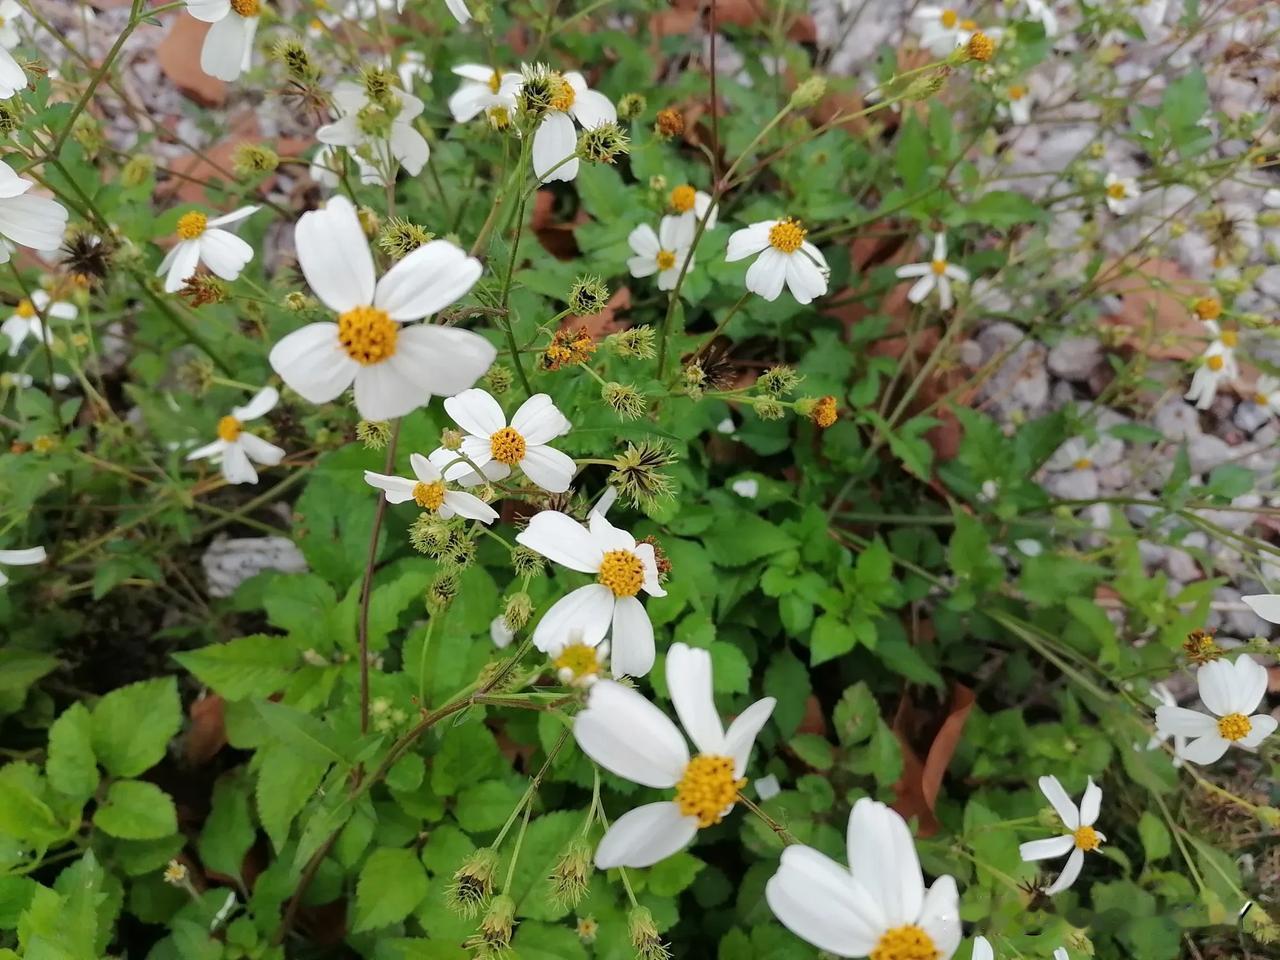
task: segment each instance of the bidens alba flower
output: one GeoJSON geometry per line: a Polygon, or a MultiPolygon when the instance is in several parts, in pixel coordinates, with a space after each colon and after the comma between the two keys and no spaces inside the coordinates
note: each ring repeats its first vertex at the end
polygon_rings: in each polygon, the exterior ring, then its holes
{"type": "Polygon", "coordinates": [[[279,398],[278,391],[272,387],[264,387],[246,405],[233,408],[231,414],[220,419],[217,426],[218,440],[190,452],[186,460],[209,459],[220,461],[222,476],[231,484],[257,483],[259,477],[251,462],[266,466],[276,466],[285,457],[285,450],[245,431],[244,423],[264,416],[276,406],[279,398]]]}
{"type": "MultiPolygon", "coordinates": [[[[11,550],[0,549],[0,568],[4,566],[21,566],[32,565],[44,562],[47,556],[44,546],[37,546],[32,548],[11,550]]],[[[9,579],[1,568],[0,571],[0,586],[7,584],[9,579]]]]}
{"type": "Polygon", "coordinates": [[[830,269],[820,250],[806,239],[807,231],[793,217],[780,220],[758,221],[733,233],[728,240],[726,262],[733,262],[760,254],[746,273],[746,288],[769,301],[776,300],[785,284],[799,304],[806,304],[827,292],[830,269]]]}
{"type": "Polygon", "coordinates": [[[411,478],[385,475],[366,470],[364,476],[368,484],[382,490],[388,503],[399,504],[412,500],[421,508],[435,513],[443,519],[449,519],[456,515],[490,524],[499,516],[487,503],[472,494],[447,489],[441,471],[426,457],[414,452],[410,457],[410,464],[415,476],[411,478]]]}
{"type": "Polygon", "coordinates": [[[575,717],[573,731],[579,747],[600,766],[621,777],[648,787],[676,790],[674,799],[645,805],[629,811],[611,825],[595,852],[597,868],[647,867],[683,849],[692,841],[698,830],[718,823],[729,813],[746,781],[743,775],[757,735],[772,713],[777,701],[770,696],[752,704],[724,730],[713,699],[712,666],[709,652],[676,643],[667,651],[666,680],[679,721],[699,752],[692,758],[679,728],[658,708],[635,690],[606,679],[592,685],[586,708],[575,717]]]}
{"type": "Polygon", "coordinates": [[[568,687],[587,688],[606,675],[608,664],[609,645],[607,640],[592,646],[584,643],[580,633],[572,632],[564,637],[553,641],[546,652],[559,681],[568,687]]]}
{"type": "Polygon", "coordinates": [[[362,419],[391,420],[428,403],[433,394],[451,396],[473,385],[492,363],[497,350],[479,334],[452,327],[402,324],[432,314],[464,297],[482,273],[480,263],[446,240],[432,240],[401,259],[379,280],[375,280],[374,263],[354,206],[345,197],[335,196],[324,208],[306,213],[298,221],[294,236],[300,268],[316,296],[338,315],[337,322],[312,323],[284,337],[273,347],[268,360],[287,385],[313,404],[333,401],[355,382],[355,403],[362,419]]]}
{"type": "Polygon", "coordinates": [[[1268,671],[1249,656],[1240,656],[1236,661],[1218,660],[1202,665],[1196,673],[1201,700],[1212,715],[1174,705],[1159,706],[1156,712],[1157,733],[1162,737],[1185,736],[1189,741],[1178,753],[1183,760],[1198,764],[1208,764],[1220,759],[1231,745],[1254,749],[1277,728],[1277,719],[1267,714],[1255,714],[1267,690],[1268,671]]]}
{"type": "Polygon", "coordinates": [[[516,106],[516,93],[520,87],[520,74],[502,73],[488,66],[477,64],[461,64],[451,68],[454,74],[464,79],[448,101],[448,106],[455,122],[466,123],[483,112],[494,128],[504,128],[509,124],[516,106]]]}
{"type": "Polygon", "coordinates": [[[675,215],[680,217],[689,223],[692,228],[697,222],[706,219],[705,230],[715,229],[719,209],[713,205],[711,196],[703,191],[695,189],[692,185],[684,184],[674,188],[669,194],[668,205],[675,215]]]}
{"type": "Polygon", "coordinates": [[[663,216],[657,233],[647,224],[638,225],[628,236],[628,243],[634,255],[627,260],[631,276],[638,278],[647,277],[656,273],[659,290],[668,291],[674,288],[683,269],[686,273],[692,270],[695,262],[690,249],[696,223],[683,217],[663,216]]]}
{"type": "Polygon", "coordinates": [[[1204,325],[1211,338],[1210,342],[1201,356],[1185,399],[1195,404],[1198,409],[1207,409],[1211,406],[1222,381],[1235,379],[1240,374],[1234,351],[1238,345],[1238,333],[1234,330],[1223,330],[1215,320],[1205,320],[1204,325]]]}
{"type": "Polygon", "coordinates": [[[1268,415],[1273,415],[1280,411],[1280,379],[1270,375],[1264,374],[1258,377],[1252,392],[1253,403],[1268,415]]]}
{"type": "Polygon", "coordinates": [[[894,272],[899,279],[918,278],[907,293],[908,300],[912,303],[920,304],[935,288],[938,293],[939,306],[944,310],[949,310],[954,302],[951,281],[969,283],[970,277],[968,271],[949,262],[947,258],[947,246],[945,234],[934,234],[932,261],[903,265],[894,272]]]}
{"type": "Polygon", "coordinates": [[[3,0],[0,4],[0,99],[8,99],[26,87],[27,79],[21,66],[8,51],[19,44],[21,38],[15,26],[25,18],[25,10],[14,0],[3,0]]]}
{"type": "Polygon", "coordinates": [[[533,171],[541,182],[575,180],[578,171],[577,140],[574,119],[585,129],[593,129],[605,123],[614,123],[617,119],[616,107],[602,94],[589,88],[582,74],[575,71],[562,73],[550,70],[543,65],[525,67],[522,75],[514,75],[518,94],[522,101],[544,112],[534,135],[532,145],[533,171]]]}
{"type": "Polygon", "coordinates": [[[539,650],[547,652],[555,642],[579,630],[583,644],[595,646],[612,629],[613,668],[616,675],[645,676],[653,666],[655,655],[653,626],[645,609],[637,596],[642,590],[655,598],[667,595],[659,583],[653,544],[636,542],[630,534],[613,526],[601,513],[592,510],[587,528],[560,511],[541,511],[531,519],[526,529],[516,537],[517,542],[554,562],[575,571],[595,575],[596,582],[573,590],[550,607],[534,629],[533,642],[539,650]]]}
{"type": "Polygon", "coordinates": [[[1031,862],[1071,853],[1060,875],[1044,892],[1051,896],[1069,888],[1080,875],[1085,852],[1096,851],[1106,839],[1102,833],[1093,828],[1100,811],[1102,792],[1090,777],[1079,808],[1073,803],[1055,776],[1044,776],[1039,779],[1039,787],[1069,832],[1060,836],[1020,844],[1019,850],[1022,861],[1031,862]]]}
{"type": "Polygon", "coordinates": [[[499,403],[487,391],[472,388],[444,400],[445,410],[466,433],[461,442],[460,452],[471,462],[465,466],[479,468],[488,479],[501,479],[509,475],[513,467],[518,468],[537,486],[551,493],[562,493],[568,490],[577,466],[571,457],[547,445],[552,440],[569,432],[572,426],[546,394],[535,394],[516,411],[509,426],[499,403]],[[492,463],[497,463],[501,469],[485,469],[492,463]]]}
{"type": "Polygon", "coordinates": [[[361,169],[362,181],[367,184],[389,184],[395,181],[397,163],[411,176],[419,174],[429,158],[429,143],[413,126],[413,121],[423,112],[424,104],[419,98],[392,85],[386,70],[379,68],[367,71],[364,83],[341,81],[334,88],[333,101],[337,119],[316,130],[316,139],[322,144],[345,147],[351,152],[361,169]]]}
{"type": "Polygon", "coordinates": [[[0,159],[0,253],[0,264],[8,262],[16,245],[42,251],[54,251],[61,245],[69,214],[64,206],[49,198],[29,194],[33,181],[22,178],[0,159]]]}
{"type": "Polygon", "coordinates": [[[912,17],[920,23],[921,44],[937,57],[947,57],[959,46],[967,44],[977,28],[976,22],[971,19],[963,18],[955,8],[926,5],[917,8],[912,17]]]}
{"type": "Polygon", "coordinates": [[[999,105],[999,110],[1008,116],[1012,123],[1018,125],[1025,125],[1030,122],[1033,99],[1028,87],[1021,84],[1013,84],[1006,88],[1006,102],[999,105]]]}
{"type": "Polygon", "coordinates": [[[840,957],[871,957],[875,960],[946,960],[952,956],[961,940],[958,893],[953,877],[942,875],[927,889],[909,828],[899,814],[880,803],[864,797],[856,802],[849,817],[847,833],[848,869],[816,850],[798,843],[784,848],[779,869],[766,885],[765,898],[776,917],[796,935],[824,951],[840,957]]]}
{"type": "Polygon", "coordinates": [[[52,300],[51,296],[44,290],[36,290],[29,299],[23,299],[16,306],[13,314],[0,325],[0,331],[9,341],[9,356],[16,356],[28,336],[38,341],[43,341],[44,331],[40,316],[51,319],[74,320],[78,314],[77,307],[71,303],[52,300]]]}
{"type": "Polygon", "coordinates": [[[201,68],[206,74],[225,81],[233,81],[250,66],[253,46],[261,12],[261,0],[186,0],[186,11],[195,19],[211,24],[203,43],[200,62],[201,68]]]}
{"type": "Polygon", "coordinates": [[[1136,179],[1132,177],[1120,177],[1111,171],[1105,175],[1104,183],[1106,202],[1110,210],[1117,215],[1125,215],[1132,209],[1137,200],[1141,195],[1136,179]]]}
{"type": "Polygon", "coordinates": [[[164,291],[171,293],[181,290],[186,279],[194,275],[201,262],[216,275],[226,280],[235,280],[253,257],[253,248],[236,234],[220,228],[244,220],[260,208],[252,204],[211,220],[201,211],[190,211],[179,218],[176,228],[178,242],[170,249],[161,262],[156,273],[165,276],[164,291]]]}

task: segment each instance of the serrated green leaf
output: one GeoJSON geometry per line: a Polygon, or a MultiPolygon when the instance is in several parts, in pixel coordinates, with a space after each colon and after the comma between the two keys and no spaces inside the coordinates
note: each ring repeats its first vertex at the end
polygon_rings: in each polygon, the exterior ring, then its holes
{"type": "Polygon", "coordinates": [[[93,819],[94,825],[110,836],[133,840],[154,840],[164,838],[177,831],[177,815],[172,799],[163,790],[151,783],[133,780],[121,780],[111,784],[104,802],[95,812],[93,819]]]}
{"type": "Polygon", "coordinates": [[[355,913],[353,930],[357,933],[387,926],[403,921],[417,906],[427,894],[427,879],[425,870],[413,851],[405,849],[380,848],[371,853],[361,870],[357,883],[355,913]]]}
{"type": "Polygon", "coordinates": [[[108,693],[92,709],[92,744],[94,752],[105,768],[116,777],[136,777],[164,759],[169,742],[181,728],[182,718],[175,677],[165,677],[131,684],[108,693]]]}

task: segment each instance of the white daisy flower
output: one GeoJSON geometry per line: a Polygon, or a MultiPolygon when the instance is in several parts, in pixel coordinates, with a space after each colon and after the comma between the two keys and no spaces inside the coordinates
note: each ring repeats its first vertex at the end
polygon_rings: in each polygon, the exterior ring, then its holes
{"type": "Polygon", "coordinates": [[[410,457],[410,464],[415,476],[411,478],[386,475],[367,470],[363,473],[366,483],[384,491],[386,501],[391,504],[399,504],[412,500],[418,507],[435,513],[443,519],[459,516],[489,524],[499,516],[487,503],[472,494],[448,489],[441,472],[427,457],[414,452],[410,457]]]}
{"type": "Polygon", "coordinates": [[[1261,594],[1241,596],[1242,601],[1260,618],[1274,624],[1280,624],[1280,594],[1261,594]]]}
{"type": "Polygon", "coordinates": [[[1053,0],[1025,0],[1027,9],[1030,16],[1040,20],[1046,37],[1052,38],[1058,33],[1059,25],[1058,19],[1053,8],[1053,0]]]}
{"type": "Polygon", "coordinates": [[[579,633],[573,632],[553,642],[548,647],[547,653],[560,684],[580,688],[587,688],[606,675],[608,667],[609,642],[605,641],[592,645],[584,643],[579,633]]]}
{"type": "Polygon", "coordinates": [[[796,219],[758,221],[734,232],[728,239],[726,262],[733,262],[760,254],[746,273],[746,288],[769,301],[776,300],[785,284],[799,304],[808,304],[816,297],[827,293],[830,270],[820,250],[805,239],[807,232],[796,219]]]}
{"type": "Polygon", "coordinates": [[[218,440],[192,451],[186,456],[187,461],[206,459],[220,461],[222,476],[231,484],[257,483],[258,476],[252,462],[265,466],[276,466],[285,457],[285,450],[245,430],[243,425],[248,421],[263,417],[277,405],[279,398],[277,389],[268,386],[259,391],[246,405],[233,408],[231,414],[220,419],[217,426],[218,440]]]}
{"type": "Polygon", "coordinates": [[[1079,808],[1074,804],[1055,776],[1041,776],[1039,780],[1039,787],[1062,821],[1069,833],[1059,836],[1020,844],[1019,850],[1022,860],[1029,862],[1070,854],[1060,875],[1044,892],[1051,896],[1068,889],[1080,875],[1085,852],[1096,851],[1107,838],[1093,827],[1100,812],[1102,791],[1090,777],[1079,808]]]}
{"type": "Polygon", "coordinates": [[[575,716],[573,731],[580,748],[600,766],[621,777],[648,787],[676,790],[674,799],[644,805],[629,811],[612,824],[596,849],[595,862],[599,869],[649,866],[687,847],[699,829],[717,824],[729,813],[746,781],[743,775],[758,733],[772,713],[777,701],[770,696],[756,702],[741,713],[725,732],[714,702],[710,652],[676,643],[667,651],[666,674],[670,695],[680,722],[699,754],[691,758],[682,731],[657,707],[635,690],[606,679],[592,685],[585,709],[575,716]]]}
{"type": "Polygon", "coordinates": [[[569,432],[571,425],[546,393],[536,394],[524,402],[508,423],[501,407],[492,395],[481,389],[472,388],[446,399],[444,405],[446,412],[466,433],[461,443],[461,451],[475,468],[482,470],[488,479],[503,479],[516,466],[537,486],[551,493],[562,493],[568,489],[577,468],[573,458],[547,445],[550,441],[569,432]],[[496,461],[504,470],[484,470],[496,461]]]}
{"type": "Polygon", "coordinates": [[[1253,389],[1252,402],[1270,416],[1280,412],[1280,379],[1270,375],[1264,374],[1259,376],[1253,389]]]}
{"type": "MultiPolygon", "coordinates": [[[[6,388],[29,389],[36,384],[35,378],[31,373],[7,371],[0,374],[0,388],[6,388]]],[[[65,374],[54,372],[52,380],[53,388],[57,390],[65,390],[73,383],[72,379],[65,374]]]]}
{"type": "Polygon", "coordinates": [[[541,511],[531,519],[526,529],[516,537],[517,542],[554,562],[576,571],[595,575],[596,582],[573,590],[547,610],[534,630],[533,643],[540,651],[548,651],[554,642],[580,630],[582,642],[595,646],[612,629],[613,668],[616,675],[645,676],[655,661],[654,632],[648,614],[637,596],[642,591],[655,598],[667,595],[659,582],[653,544],[636,542],[630,534],[613,526],[600,512],[592,511],[588,517],[589,528],[558,511],[541,511]]]}
{"type": "Polygon", "coordinates": [[[691,227],[696,227],[696,223],[706,217],[705,230],[715,229],[718,217],[718,207],[713,206],[712,197],[704,191],[698,190],[689,184],[682,184],[671,191],[668,198],[668,205],[675,215],[687,221],[691,227]]]}
{"type": "Polygon", "coordinates": [[[657,233],[647,224],[642,224],[634,228],[628,236],[628,243],[634,255],[627,260],[631,276],[638,278],[651,276],[656,273],[658,289],[667,292],[675,287],[682,269],[687,273],[693,269],[695,262],[691,249],[695,223],[683,217],[663,216],[657,233]],[[683,266],[687,259],[688,267],[683,266]]]}
{"type": "Polygon", "coordinates": [[[1029,88],[1022,84],[1014,84],[1007,87],[1005,91],[1006,96],[1005,101],[999,105],[999,110],[1008,116],[1011,122],[1016,125],[1025,125],[1030,122],[1033,97],[1029,88]]]}
{"type": "Polygon", "coordinates": [[[0,46],[7,50],[15,47],[21,42],[21,38],[18,27],[25,22],[27,15],[23,7],[15,0],[1,0],[0,5],[0,46]]]}
{"type": "Polygon", "coordinates": [[[313,404],[332,402],[355,382],[355,403],[362,419],[387,421],[428,403],[432,394],[451,396],[473,385],[493,362],[497,350],[479,334],[453,327],[406,323],[432,314],[464,297],[482,273],[479,262],[446,240],[434,240],[406,255],[378,281],[370,251],[353,205],[345,197],[335,196],[321,209],[306,213],[296,222],[295,243],[300,268],[315,295],[338,315],[337,322],[312,323],[284,337],[271,350],[268,361],[285,383],[313,404]]]}
{"type": "MultiPolygon", "coordinates": [[[[1187,741],[1186,736],[1166,731],[1161,731],[1158,727],[1144,748],[1149,751],[1159,748],[1161,744],[1168,740],[1172,741],[1174,756],[1171,764],[1176,768],[1182,765],[1182,753],[1187,741]]],[[[1167,706],[1178,707],[1176,698],[1166,685],[1161,683],[1151,685],[1151,694],[1158,702],[1161,707],[1167,706]]]]}
{"type": "Polygon", "coordinates": [[[533,171],[541,182],[575,180],[578,170],[576,121],[585,129],[593,129],[605,123],[617,122],[616,107],[602,94],[589,88],[582,74],[575,71],[564,72],[552,71],[542,65],[524,68],[523,75],[511,74],[515,81],[515,88],[508,88],[504,77],[503,87],[518,95],[524,88],[535,84],[547,88],[550,106],[535,132],[532,145],[533,171]]]}
{"type": "MultiPolygon", "coordinates": [[[[34,182],[21,177],[4,161],[0,159],[0,239],[0,264],[8,262],[16,245],[42,251],[54,251],[61,245],[68,219],[67,209],[52,199],[28,193],[34,182]]],[[[3,69],[0,65],[0,85],[3,81],[3,69]]]]}
{"type": "Polygon", "coordinates": [[[171,293],[180,290],[187,279],[195,274],[200,263],[204,263],[214,274],[226,280],[235,280],[253,257],[253,248],[237,235],[220,227],[240,222],[257,211],[260,206],[250,205],[211,220],[201,211],[190,211],[179,218],[176,229],[179,240],[162,259],[156,273],[165,276],[164,290],[171,293]]]}
{"type": "Polygon", "coordinates": [[[429,84],[433,76],[431,70],[427,67],[425,55],[421,51],[410,49],[402,53],[400,61],[396,67],[396,72],[401,85],[406,90],[412,90],[418,80],[429,84]]]}
{"type": "Polygon", "coordinates": [[[225,81],[235,81],[251,64],[253,45],[261,12],[261,0],[186,0],[186,11],[196,19],[212,25],[206,35],[202,46],[200,65],[206,74],[225,81]]]}
{"type": "Polygon", "coordinates": [[[452,68],[452,72],[464,80],[449,98],[448,107],[455,121],[461,123],[467,122],[484,112],[494,127],[508,126],[516,107],[516,94],[520,87],[520,75],[515,73],[503,73],[488,66],[479,64],[460,64],[452,68]]]}
{"type": "Polygon", "coordinates": [[[952,281],[968,283],[971,277],[968,271],[947,261],[947,246],[945,234],[937,233],[934,238],[932,261],[904,265],[896,269],[897,278],[919,278],[908,291],[908,301],[919,304],[936,288],[941,309],[949,310],[953,304],[952,281]]]}
{"type": "Polygon", "coordinates": [[[1221,382],[1234,379],[1240,374],[1234,351],[1238,345],[1238,333],[1234,330],[1223,330],[1215,320],[1205,320],[1204,325],[1211,339],[1201,356],[1185,399],[1195,404],[1198,409],[1207,409],[1211,406],[1221,382]]]}
{"type": "Polygon", "coordinates": [[[17,27],[25,18],[27,12],[14,0],[3,0],[0,4],[0,99],[8,99],[27,87],[27,79],[22,67],[8,51],[20,44],[21,38],[17,27]]]}
{"type": "Polygon", "coordinates": [[[784,848],[778,870],[766,885],[765,898],[776,917],[794,934],[823,951],[842,957],[900,958],[904,960],[949,960],[962,939],[958,893],[954,879],[946,874],[926,888],[910,829],[900,815],[880,802],[863,797],[856,802],[850,814],[847,833],[848,868],[807,846],[796,844],[784,848]]]}
{"type": "Polygon", "coordinates": [[[49,293],[43,290],[36,290],[29,299],[22,299],[16,306],[13,314],[0,325],[0,331],[9,341],[9,356],[16,356],[27,337],[43,342],[44,332],[41,317],[73,321],[78,315],[78,308],[69,302],[53,301],[49,293]]]}
{"type": "Polygon", "coordinates": [[[1078,436],[1070,438],[1059,447],[1045,464],[1047,470],[1054,472],[1077,471],[1109,466],[1119,461],[1124,456],[1124,442],[1120,438],[1105,433],[1099,435],[1097,440],[1091,443],[1083,437],[1078,436]]]}
{"type": "Polygon", "coordinates": [[[1163,705],[1156,709],[1157,732],[1163,737],[1184,736],[1190,740],[1178,754],[1185,760],[1197,764],[1210,764],[1221,758],[1232,744],[1249,749],[1255,748],[1277,728],[1277,719],[1265,713],[1254,714],[1266,693],[1268,682],[1268,671],[1249,656],[1241,655],[1234,662],[1224,659],[1204,664],[1197,670],[1197,681],[1201,700],[1212,715],[1174,705],[1163,705]]]}
{"type": "Polygon", "coordinates": [[[510,475],[510,468],[495,459],[483,466],[478,474],[465,460],[460,450],[453,450],[443,446],[437,448],[428,455],[428,459],[441,470],[447,482],[456,483],[466,488],[502,479],[510,475]]]}
{"type": "MultiPolygon", "coordinates": [[[[44,546],[37,546],[32,548],[11,550],[0,549],[0,568],[4,566],[21,566],[32,565],[44,562],[48,558],[44,546]]],[[[1,568],[0,571],[0,586],[7,584],[9,579],[1,568]]]]}
{"type": "Polygon", "coordinates": [[[412,177],[420,173],[428,160],[430,151],[428,141],[413,127],[413,120],[423,112],[424,101],[403,90],[391,86],[385,102],[393,104],[394,114],[389,113],[387,107],[371,99],[365,85],[343,80],[334,87],[333,100],[337,119],[316,130],[316,138],[320,143],[347,148],[360,165],[363,183],[387,185],[395,181],[397,163],[412,177]]]}
{"type": "Polygon", "coordinates": [[[1136,179],[1132,177],[1119,177],[1113,172],[1108,172],[1104,179],[1105,196],[1107,205],[1114,214],[1124,215],[1130,212],[1137,200],[1141,195],[1136,179]]]}
{"type": "Polygon", "coordinates": [[[937,57],[948,57],[957,47],[966,44],[977,29],[977,23],[971,19],[963,18],[955,8],[927,5],[917,7],[912,17],[919,23],[921,44],[937,57]]]}

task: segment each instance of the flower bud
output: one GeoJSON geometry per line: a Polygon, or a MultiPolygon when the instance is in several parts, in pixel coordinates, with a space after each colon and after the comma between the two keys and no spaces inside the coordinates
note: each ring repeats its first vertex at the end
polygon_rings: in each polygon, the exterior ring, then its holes
{"type": "Polygon", "coordinates": [[[514,633],[526,626],[530,619],[533,611],[532,601],[528,593],[522,591],[507,598],[506,604],[502,618],[509,630],[514,633]]]}
{"type": "Polygon", "coordinates": [[[665,108],[658,112],[655,123],[655,133],[662,138],[667,139],[682,135],[685,130],[685,121],[683,115],[673,108],[665,108]]]}
{"type": "Polygon", "coordinates": [[[356,427],[356,437],[368,450],[383,450],[389,442],[391,433],[391,427],[389,421],[375,421],[361,420],[356,427]]]}
{"type": "Polygon", "coordinates": [[[647,99],[640,93],[627,93],[619,100],[617,106],[617,113],[620,119],[627,121],[635,119],[645,112],[647,108],[647,99]]]}
{"type": "Polygon", "coordinates": [[[815,105],[821,101],[826,94],[827,84],[825,78],[818,76],[811,76],[797,86],[791,95],[790,104],[793,108],[804,109],[815,105]]]}

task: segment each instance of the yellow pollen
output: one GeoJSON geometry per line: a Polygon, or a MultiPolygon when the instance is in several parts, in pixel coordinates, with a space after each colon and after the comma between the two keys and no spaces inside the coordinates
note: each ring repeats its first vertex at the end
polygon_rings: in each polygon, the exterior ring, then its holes
{"type": "Polygon", "coordinates": [[[734,778],[734,761],[731,757],[702,754],[695,757],[689,762],[680,781],[677,785],[675,801],[683,815],[697,817],[699,827],[705,828],[720,822],[725,814],[735,801],[738,793],[747,783],[746,778],[734,778]]]}
{"type": "Polygon", "coordinates": [[[1082,457],[1074,462],[1073,467],[1078,470],[1083,470],[1091,468],[1093,465],[1093,461],[1087,457],[1082,457]]]}
{"type": "Polygon", "coordinates": [[[437,481],[429,483],[419,481],[413,488],[412,495],[415,502],[421,508],[437,512],[444,502],[445,488],[443,481],[437,481]]]}
{"type": "Polygon", "coordinates": [[[1238,332],[1233,330],[1227,330],[1220,333],[1220,339],[1224,346],[1233,349],[1238,346],[1238,332]]]}
{"type": "Polygon", "coordinates": [[[656,262],[659,269],[665,271],[673,268],[676,261],[676,254],[672,251],[664,250],[660,250],[656,256],[656,262]]]}
{"type": "Polygon", "coordinates": [[[554,74],[551,79],[552,95],[550,103],[552,108],[557,111],[566,112],[572,108],[576,100],[576,94],[570,83],[561,74],[554,74]]]}
{"type": "Polygon", "coordinates": [[[501,85],[501,76],[498,71],[494,70],[488,82],[488,85],[492,93],[497,94],[501,85]]]}
{"type": "Polygon", "coordinates": [[[553,659],[553,665],[557,671],[568,670],[575,680],[599,673],[599,661],[596,649],[583,643],[572,643],[563,648],[558,656],[553,659]]]}
{"type": "Polygon", "coordinates": [[[254,18],[260,16],[260,0],[231,0],[231,6],[233,11],[244,18],[254,18]]]}
{"type": "Polygon", "coordinates": [[[242,432],[243,425],[236,417],[228,415],[221,418],[218,423],[217,428],[217,434],[220,439],[229,443],[236,441],[242,432]]]}
{"type": "Polygon", "coordinates": [[[598,572],[598,582],[608,587],[616,597],[634,597],[640,590],[644,582],[644,566],[639,557],[629,550],[612,550],[605,553],[598,572]]]}
{"type": "Polygon", "coordinates": [[[1113,183],[1107,187],[1107,195],[1113,199],[1124,199],[1127,195],[1127,189],[1124,183],[1119,181],[1113,183]]]}
{"type": "Polygon", "coordinates": [[[1214,298],[1207,297],[1196,300],[1193,306],[1196,313],[1203,320],[1215,320],[1219,318],[1222,312],[1222,306],[1220,302],[1214,298]]]}
{"type": "Polygon", "coordinates": [[[869,955],[869,960],[938,960],[942,955],[927,932],[915,925],[905,925],[887,930],[869,955]]]}
{"type": "Polygon", "coordinates": [[[309,28],[314,31],[323,31],[325,26],[322,20],[318,18],[312,18],[309,22],[309,28]]]}
{"type": "Polygon", "coordinates": [[[944,274],[948,264],[946,260],[940,259],[933,259],[930,264],[930,268],[934,274],[940,276],[944,274]]]}
{"type": "Polygon", "coordinates": [[[177,234],[181,240],[191,240],[197,238],[203,234],[206,228],[208,219],[205,214],[197,211],[191,211],[181,216],[177,223],[177,234]]]}
{"type": "Polygon", "coordinates": [[[15,311],[16,315],[24,319],[30,319],[36,316],[37,313],[31,300],[23,298],[17,305],[15,311]]]}
{"type": "Polygon", "coordinates": [[[496,130],[504,130],[509,126],[510,120],[510,115],[506,106],[492,106],[486,109],[486,116],[491,127],[496,130]]]}
{"type": "Polygon", "coordinates": [[[1250,719],[1242,714],[1233,713],[1218,719],[1218,726],[1219,734],[1225,739],[1233,742],[1241,740],[1251,732],[1252,726],[1250,719]]]}
{"type": "Polygon", "coordinates": [[[1082,826],[1073,832],[1073,837],[1076,848],[1087,852],[1096,850],[1101,844],[1101,839],[1096,830],[1090,826],[1082,826]]]}
{"type": "Polygon", "coordinates": [[[395,353],[399,326],[390,319],[386,312],[371,306],[358,306],[340,315],[338,319],[339,340],[348,355],[362,365],[376,364],[388,359],[395,353]]]}
{"type": "Polygon", "coordinates": [[[776,249],[784,253],[791,254],[800,248],[805,239],[807,232],[798,221],[789,217],[778,222],[770,228],[768,236],[769,244],[776,249]]]}
{"type": "Polygon", "coordinates": [[[677,213],[684,213],[693,209],[696,201],[696,190],[690,185],[686,184],[674,188],[670,195],[670,205],[677,213]]]}
{"type": "Polygon", "coordinates": [[[1008,96],[1010,100],[1016,101],[1021,99],[1027,95],[1027,87],[1020,85],[1013,85],[1008,88],[1008,96]]]}
{"type": "Polygon", "coordinates": [[[1215,372],[1219,372],[1223,369],[1224,363],[1222,356],[1218,355],[1214,355],[1207,358],[1206,363],[1209,369],[1215,372]]]}
{"type": "Polygon", "coordinates": [[[975,21],[971,19],[965,19],[960,22],[961,29],[968,31],[972,31],[976,29],[977,25],[975,21]]]}
{"type": "Polygon", "coordinates": [[[492,434],[490,439],[491,453],[495,460],[508,466],[515,465],[523,459],[526,451],[526,442],[519,432],[509,426],[501,429],[492,434]]]}
{"type": "Polygon", "coordinates": [[[939,18],[942,25],[948,29],[954,28],[959,19],[958,14],[953,9],[944,9],[941,13],[939,18]]]}

